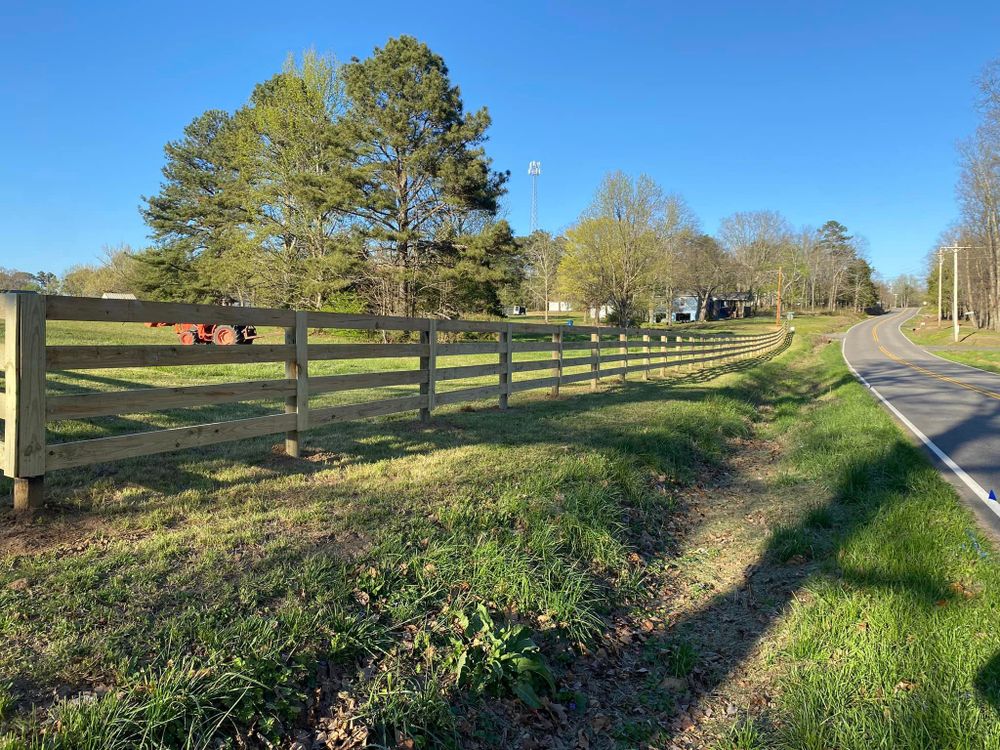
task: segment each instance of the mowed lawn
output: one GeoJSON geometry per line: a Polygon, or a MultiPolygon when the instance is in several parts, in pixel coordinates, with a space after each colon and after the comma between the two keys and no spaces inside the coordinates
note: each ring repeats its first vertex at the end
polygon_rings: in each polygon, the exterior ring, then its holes
{"type": "Polygon", "coordinates": [[[976,328],[965,320],[960,327],[958,343],[954,341],[953,327],[950,320],[943,320],[939,328],[936,313],[919,315],[900,327],[903,333],[918,345],[931,347],[934,354],[946,359],[990,371],[1000,373],[1000,332],[976,328]]]}
{"type": "MultiPolygon", "coordinates": [[[[998,747],[998,568],[994,551],[946,485],[847,372],[834,345],[821,345],[815,333],[847,326],[847,319],[800,318],[792,348],[769,360],[659,379],[567,387],[555,401],[542,392],[516,394],[507,413],[486,402],[441,408],[428,427],[411,415],[328,426],[308,433],[301,461],[280,454],[281,435],[55,473],[47,477],[47,511],[29,522],[5,516],[0,539],[0,747],[286,747],[303,733],[332,747],[511,747],[496,705],[526,723],[562,715],[567,747],[670,747],[667,720],[675,706],[665,670],[675,679],[700,669],[703,655],[672,640],[672,618],[657,586],[675,554],[673,519],[681,516],[685,492],[727,467],[742,446],[764,438],[780,446],[780,470],[760,488],[802,497],[799,509],[774,527],[759,551],[762,562],[804,566],[805,579],[792,598],[776,601],[761,663],[779,697],[769,708],[734,715],[726,743],[733,748],[998,747]],[[649,678],[634,682],[648,700],[649,721],[592,721],[601,696],[582,693],[572,675],[583,655],[603,648],[613,618],[653,616],[665,624],[662,659],[651,653],[649,678]]],[[[49,392],[193,383],[189,369],[54,374],[49,392]]],[[[156,417],[158,427],[264,413],[281,405],[260,403],[181,410],[156,417]]],[[[52,439],[111,434],[151,423],[148,414],[129,419],[53,425],[52,439]]],[[[280,377],[280,365],[199,368],[200,382],[280,377]]],[[[88,328],[53,325],[49,343],[87,343],[88,328]]],[[[123,341],[172,341],[170,331],[128,327],[123,341]]],[[[358,363],[328,362],[312,374],[347,372],[358,363]]],[[[763,330],[768,320],[731,323],[731,330],[763,330]]],[[[379,368],[415,368],[415,361],[380,361],[379,368]]]]}
{"type": "MultiPolygon", "coordinates": [[[[283,363],[267,363],[173,367],[117,368],[49,373],[48,388],[49,395],[65,395],[141,388],[215,384],[284,378],[283,363]]],[[[279,413],[284,412],[283,399],[271,398],[231,404],[202,406],[151,413],[124,414],[117,417],[49,423],[49,441],[57,442],[279,413]]],[[[158,345],[177,344],[177,338],[171,328],[150,328],[141,324],[118,324],[56,321],[48,323],[47,340],[50,345],[158,345]]],[[[309,369],[311,376],[335,375],[420,369],[417,356],[360,360],[312,360],[309,369]]],[[[315,395],[309,400],[312,408],[413,395],[419,393],[417,385],[400,385],[315,395]]],[[[312,330],[309,337],[311,343],[379,343],[383,341],[357,331],[312,330]]],[[[772,329],[765,318],[711,325],[711,332],[762,333],[772,329]]],[[[498,363],[497,355],[455,355],[438,357],[438,368],[498,363]]],[[[438,393],[498,383],[496,375],[438,381],[438,393]]],[[[590,372],[590,364],[572,364],[574,357],[581,362],[591,354],[586,350],[566,351],[564,374],[590,372]]],[[[439,341],[496,341],[496,334],[439,334],[439,341]]],[[[261,328],[257,344],[280,344],[284,341],[281,329],[261,328]]],[[[663,327],[663,335],[675,336],[702,329],[703,323],[690,326],[663,327]]],[[[544,370],[513,374],[514,382],[549,377],[553,372],[544,370]]],[[[551,359],[551,352],[517,352],[513,361],[551,359]]],[[[620,345],[611,337],[602,341],[602,354],[618,354],[620,345]]],[[[549,336],[517,334],[515,342],[547,341],[549,336]]],[[[642,358],[642,343],[632,340],[629,345],[630,357],[642,358]]],[[[564,341],[589,341],[589,334],[566,335],[564,341]]],[[[414,337],[398,334],[395,342],[417,341],[414,337]]],[[[611,369],[622,364],[614,361],[603,366],[611,369]]],[[[570,318],[564,316],[551,321],[561,323],[570,318]]],[[[531,317],[528,322],[542,322],[531,317]]],[[[655,349],[659,342],[649,344],[655,349]]]]}

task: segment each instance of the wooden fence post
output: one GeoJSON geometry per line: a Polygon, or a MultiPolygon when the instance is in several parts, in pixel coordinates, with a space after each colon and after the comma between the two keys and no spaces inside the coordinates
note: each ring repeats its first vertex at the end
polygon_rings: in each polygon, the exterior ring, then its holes
{"type": "Polygon", "coordinates": [[[504,410],[508,409],[509,396],[510,392],[512,355],[512,324],[507,324],[504,329],[500,332],[499,338],[500,344],[500,368],[499,383],[500,387],[499,402],[499,409],[504,410]]]}
{"type": "Polygon", "coordinates": [[[591,340],[592,344],[591,351],[591,371],[592,375],[591,382],[591,391],[596,391],[598,388],[598,384],[600,376],[600,333],[591,333],[591,340]]]}
{"type": "Polygon", "coordinates": [[[423,423],[428,423],[435,405],[436,387],[437,328],[437,319],[431,319],[427,331],[421,332],[421,343],[428,347],[427,355],[420,358],[420,369],[426,372],[427,380],[420,385],[419,393],[426,397],[426,405],[420,409],[420,418],[423,423]]]}
{"type": "Polygon", "coordinates": [[[27,511],[41,508],[43,501],[46,450],[45,361],[46,305],[44,296],[32,293],[5,294],[4,302],[5,334],[4,358],[5,380],[5,402],[4,470],[14,480],[13,503],[15,511],[27,511]]]}
{"type": "Polygon", "coordinates": [[[626,382],[628,366],[628,335],[627,331],[619,334],[619,341],[624,343],[619,348],[619,353],[624,355],[622,362],[623,371],[621,375],[621,382],[624,383],[626,382]]]}
{"type": "Polygon", "coordinates": [[[550,394],[554,399],[559,396],[563,367],[562,356],[563,333],[561,329],[558,333],[552,334],[552,341],[557,347],[552,353],[552,358],[554,362],[555,377],[557,378],[556,384],[552,386],[550,394]]]}
{"type": "Polygon", "coordinates": [[[16,413],[15,409],[17,349],[16,345],[17,315],[17,296],[12,293],[5,293],[0,296],[0,315],[4,322],[4,345],[2,366],[4,370],[5,390],[3,394],[2,411],[5,429],[4,442],[0,449],[0,468],[6,476],[13,477],[16,460],[16,441],[14,432],[16,413]]]}
{"type": "Polygon", "coordinates": [[[643,381],[649,381],[649,368],[651,364],[650,351],[650,335],[646,334],[643,334],[643,351],[644,355],[643,360],[643,381]]]}
{"type": "Polygon", "coordinates": [[[660,336],[662,356],[663,356],[661,371],[661,377],[667,377],[667,372],[668,346],[667,344],[668,340],[668,336],[667,335],[660,336]]]}
{"type": "Polygon", "coordinates": [[[301,436],[308,428],[309,402],[308,369],[308,314],[303,311],[295,311],[295,326],[285,328],[285,343],[295,347],[294,357],[285,362],[285,377],[296,381],[296,394],[286,397],[285,414],[293,413],[297,415],[295,430],[286,432],[285,447],[287,455],[294,458],[301,458],[301,436]]]}

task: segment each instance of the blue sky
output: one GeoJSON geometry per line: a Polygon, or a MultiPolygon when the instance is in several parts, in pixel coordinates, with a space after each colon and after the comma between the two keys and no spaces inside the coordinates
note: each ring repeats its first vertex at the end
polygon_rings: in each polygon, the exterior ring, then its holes
{"type": "Polygon", "coordinates": [[[488,105],[494,121],[488,150],[498,168],[513,172],[504,210],[517,232],[527,231],[529,207],[528,161],[541,160],[539,211],[541,227],[557,231],[574,221],[606,170],[645,171],[670,191],[682,194],[713,233],[722,217],[737,210],[778,209],[795,224],[818,225],[832,217],[869,238],[873,262],[884,275],[920,271],[925,252],[955,215],[955,142],[975,128],[973,80],[984,63],[1000,54],[1000,2],[693,3],[689,2],[288,3],[4,3],[0,10],[0,207],[0,266],[59,271],[97,257],[103,244],[147,242],[137,205],[158,188],[163,145],[204,109],[239,107],[255,84],[276,72],[287,54],[312,47],[344,59],[365,55],[391,35],[414,34],[444,57],[470,108],[488,105]]]}

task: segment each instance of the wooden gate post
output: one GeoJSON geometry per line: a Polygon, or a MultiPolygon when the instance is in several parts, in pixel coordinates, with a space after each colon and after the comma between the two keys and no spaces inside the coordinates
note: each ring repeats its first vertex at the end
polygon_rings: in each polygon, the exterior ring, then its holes
{"type": "Polygon", "coordinates": [[[303,311],[295,311],[295,326],[285,328],[285,343],[295,347],[293,358],[285,362],[285,377],[295,381],[296,394],[286,397],[285,414],[296,413],[296,429],[286,433],[285,448],[287,455],[296,458],[301,458],[301,436],[308,428],[309,401],[308,382],[308,314],[303,311]]]}
{"type": "Polygon", "coordinates": [[[46,443],[45,375],[46,371],[45,350],[46,320],[45,297],[34,293],[4,294],[3,302],[5,325],[4,365],[6,398],[3,472],[14,479],[13,503],[15,511],[27,511],[41,508],[43,503],[46,443]]]}
{"type": "Polygon", "coordinates": [[[435,408],[436,388],[437,327],[437,319],[430,319],[427,331],[421,332],[421,343],[428,347],[427,355],[420,358],[420,369],[426,373],[426,381],[420,384],[419,393],[426,397],[426,405],[420,409],[420,418],[422,423],[429,423],[433,409],[435,408]]]}
{"type": "Polygon", "coordinates": [[[512,348],[512,324],[507,324],[499,334],[500,366],[499,384],[500,388],[499,401],[499,408],[505,411],[508,407],[511,380],[512,348]]]}
{"type": "Polygon", "coordinates": [[[591,371],[592,375],[591,382],[591,391],[596,391],[598,388],[598,384],[600,376],[600,333],[591,333],[591,340],[592,344],[591,351],[591,371]]]}
{"type": "Polygon", "coordinates": [[[668,336],[664,335],[660,337],[662,356],[663,358],[661,370],[661,377],[666,377],[667,375],[668,343],[668,336]]]}
{"type": "Polygon", "coordinates": [[[563,368],[562,359],[563,332],[561,330],[557,333],[552,334],[552,341],[556,346],[552,353],[552,358],[554,362],[555,377],[557,378],[555,385],[552,386],[550,395],[553,399],[559,396],[563,368]]]}

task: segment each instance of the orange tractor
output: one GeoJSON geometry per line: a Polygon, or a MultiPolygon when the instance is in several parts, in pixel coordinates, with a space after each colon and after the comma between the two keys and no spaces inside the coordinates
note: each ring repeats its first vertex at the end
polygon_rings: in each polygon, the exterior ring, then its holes
{"type": "Polygon", "coordinates": [[[207,344],[223,345],[250,344],[259,336],[255,327],[250,325],[207,324],[151,322],[145,325],[151,327],[164,327],[172,325],[182,345],[207,344]]]}

